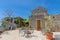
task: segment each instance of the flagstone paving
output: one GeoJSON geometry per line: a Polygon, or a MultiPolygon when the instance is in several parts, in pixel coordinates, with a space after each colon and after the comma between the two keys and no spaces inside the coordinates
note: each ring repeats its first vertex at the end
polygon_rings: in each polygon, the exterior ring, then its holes
{"type": "MultiPolygon", "coordinates": [[[[1,36],[0,34],[0,40],[46,40],[44,35],[43,35],[41,31],[37,31],[35,30],[29,37],[23,36],[23,33],[20,33],[19,35],[19,30],[10,30],[12,31],[8,31],[4,32],[1,36]]],[[[53,36],[56,40],[60,40],[60,32],[53,32],[54,36],[53,36]]]]}

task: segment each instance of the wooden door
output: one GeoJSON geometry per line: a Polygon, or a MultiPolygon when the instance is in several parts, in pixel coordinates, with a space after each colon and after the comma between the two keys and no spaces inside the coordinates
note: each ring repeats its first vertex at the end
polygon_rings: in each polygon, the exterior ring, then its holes
{"type": "Polygon", "coordinates": [[[37,30],[40,31],[41,27],[41,21],[39,20],[37,20],[37,30]]]}

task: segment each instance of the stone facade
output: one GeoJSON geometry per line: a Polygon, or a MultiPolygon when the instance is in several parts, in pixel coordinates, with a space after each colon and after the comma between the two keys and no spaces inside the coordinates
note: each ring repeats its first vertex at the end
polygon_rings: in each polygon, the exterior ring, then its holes
{"type": "MultiPolygon", "coordinates": [[[[29,18],[29,26],[33,27],[35,30],[38,26],[37,25],[37,20],[40,20],[41,21],[40,25],[41,29],[46,28],[48,28],[48,26],[46,25],[50,24],[49,27],[52,28],[50,27],[55,28],[50,30],[52,30],[56,31],[59,27],[60,29],[60,15],[56,14],[58,15],[48,15],[47,10],[43,7],[39,6],[41,7],[38,7],[33,10],[32,10],[31,14],[29,18]],[[47,18],[49,21],[46,22],[47,18]],[[48,22],[50,23],[47,23],[48,22]],[[57,28],[57,29],[56,30],[56,28],[57,28]]],[[[59,31],[60,31],[60,30],[59,29],[59,31]]]]}
{"type": "Polygon", "coordinates": [[[40,25],[41,23],[41,30],[44,26],[45,28],[45,23],[44,16],[47,15],[47,10],[45,8],[41,7],[37,7],[37,8],[33,10],[31,15],[29,19],[29,26],[34,27],[35,30],[37,27],[37,20],[40,20],[41,21],[40,25]]]}
{"type": "Polygon", "coordinates": [[[50,14],[53,25],[51,26],[55,28],[55,31],[60,31],[60,14],[55,14],[57,15],[51,15],[50,14]]]}

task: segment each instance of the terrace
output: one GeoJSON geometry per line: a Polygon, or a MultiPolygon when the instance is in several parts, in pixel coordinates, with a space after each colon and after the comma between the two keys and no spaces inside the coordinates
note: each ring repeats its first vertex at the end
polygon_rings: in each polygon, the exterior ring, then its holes
{"type": "MultiPolygon", "coordinates": [[[[40,32],[42,31],[38,31],[34,30],[34,32],[28,37],[23,36],[23,32],[22,34],[20,33],[19,35],[19,30],[12,30],[14,31],[10,30],[12,31],[6,31],[1,35],[0,36],[0,40],[9,40],[7,39],[12,40],[46,40],[45,36],[40,32]]],[[[60,40],[60,32],[53,32],[53,36],[55,39],[53,40],[60,40]]]]}

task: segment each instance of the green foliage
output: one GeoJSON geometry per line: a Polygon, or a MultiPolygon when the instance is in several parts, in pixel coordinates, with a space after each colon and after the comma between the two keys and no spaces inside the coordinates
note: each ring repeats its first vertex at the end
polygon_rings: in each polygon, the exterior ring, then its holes
{"type": "Polygon", "coordinates": [[[8,21],[4,20],[2,21],[2,25],[5,29],[6,27],[6,26],[8,23],[8,21]]]}
{"type": "MultiPolygon", "coordinates": [[[[28,27],[29,25],[29,21],[28,20],[21,17],[14,17],[14,23],[17,24],[17,27],[22,27],[20,26],[28,27]]],[[[6,26],[10,20],[9,17],[8,17],[4,18],[4,20],[2,22],[2,26],[5,27],[6,27],[6,26]]]]}

